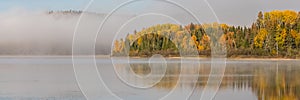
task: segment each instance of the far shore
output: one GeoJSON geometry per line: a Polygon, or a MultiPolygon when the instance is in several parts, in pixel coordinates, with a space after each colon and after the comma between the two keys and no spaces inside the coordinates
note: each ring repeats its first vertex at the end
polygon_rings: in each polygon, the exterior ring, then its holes
{"type": "MultiPolygon", "coordinates": [[[[300,57],[293,58],[281,57],[264,56],[231,56],[233,57],[228,57],[225,59],[232,60],[300,60],[300,57]]],[[[184,56],[186,57],[172,56],[167,57],[165,58],[174,59],[179,59],[183,58],[190,59],[210,59],[213,57],[203,56],[199,55],[201,56],[184,56]]],[[[146,58],[150,58],[146,56],[132,56],[130,58],[135,59],[146,58]]],[[[111,56],[109,57],[121,58],[128,57],[126,56],[111,56]]],[[[218,58],[222,58],[220,57],[215,57],[218,58]]]]}
{"type": "MultiPolygon", "coordinates": [[[[300,58],[270,58],[256,57],[258,58],[252,57],[241,57],[243,58],[237,57],[228,57],[230,58],[226,58],[224,59],[233,60],[300,60],[300,58]]],[[[211,57],[167,57],[165,58],[172,59],[179,59],[183,58],[188,59],[211,59],[211,57]]],[[[133,59],[147,58],[148,57],[129,57],[133,59]]],[[[125,56],[117,56],[119,57],[114,57],[117,58],[125,58],[125,56]]],[[[217,56],[216,58],[218,58],[217,56]]]]}
{"type": "MultiPolygon", "coordinates": [[[[228,57],[225,59],[232,60],[300,60],[300,56],[299,58],[292,58],[276,57],[261,57],[255,56],[257,57],[246,56],[248,57],[242,56],[236,56],[234,57],[228,57]]],[[[72,57],[72,55],[0,55],[0,58],[72,58],[72,57]]],[[[118,58],[127,58],[127,56],[119,56],[103,55],[78,55],[74,56],[73,57],[88,57],[103,58],[113,58],[111,57],[118,58]]],[[[203,56],[194,57],[190,56],[185,57],[171,56],[170,57],[166,57],[166,58],[173,59],[179,59],[183,58],[190,59],[211,59],[211,57],[203,56]]],[[[148,57],[144,57],[134,56],[129,58],[135,59],[146,58],[150,58],[148,57]]],[[[215,58],[220,58],[218,57],[217,57],[215,58]]]]}

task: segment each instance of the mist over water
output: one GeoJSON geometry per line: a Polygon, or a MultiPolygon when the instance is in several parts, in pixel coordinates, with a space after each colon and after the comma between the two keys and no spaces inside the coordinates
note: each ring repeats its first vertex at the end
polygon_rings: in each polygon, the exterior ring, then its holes
{"type": "MultiPolygon", "coordinates": [[[[72,12],[66,11],[49,13],[48,11],[28,11],[21,9],[15,9],[4,12],[0,12],[0,35],[1,33],[0,42],[0,55],[68,55],[72,54],[72,41],[74,33],[75,27],[81,14],[80,12],[72,12]]],[[[104,18],[106,14],[87,13],[88,20],[84,20],[87,25],[81,25],[87,28],[93,26],[100,24],[94,22],[101,22],[104,18]]],[[[111,51],[106,47],[110,47],[110,43],[108,43],[106,39],[97,41],[97,49],[96,54],[107,54],[111,51]]],[[[93,30],[84,30],[88,33],[93,30]]],[[[107,32],[109,38],[111,33],[107,32]]],[[[85,44],[81,44],[83,48],[85,44]]]]}

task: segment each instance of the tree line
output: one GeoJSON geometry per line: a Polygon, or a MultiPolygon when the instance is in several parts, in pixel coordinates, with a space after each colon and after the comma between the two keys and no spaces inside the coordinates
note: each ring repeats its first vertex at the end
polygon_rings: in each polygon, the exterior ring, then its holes
{"type": "Polygon", "coordinates": [[[226,48],[228,58],[229,57],[284,57],[293,58],[300,57],[300,12],[289,10],[275,10],[270,12],[259,12],[256,21],[249,27],[243,26],[233,26],[225,24],[214,23],[210,24],[194,24],[192,23],[185,26],[174,24],[166,24],[156,25],[142,30],[138,32],[135,30],[133,34],[129,34],[124,38],[119,40],[115,40],[113,50],[113,56],[123,56],[127,55],[132,56],[150,56],[158,53],[167,56],[176,56],[194,54],[209,56],[211,55],[211,47],[216,43],[226,48]]]}

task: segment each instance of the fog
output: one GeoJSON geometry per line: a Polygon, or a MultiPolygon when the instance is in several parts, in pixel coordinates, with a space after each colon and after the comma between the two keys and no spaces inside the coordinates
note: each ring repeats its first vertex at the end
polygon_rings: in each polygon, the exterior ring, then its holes
{"type": "MultiPolygon", "coordinates": [[[[12,10],[0,13],[0,35],[1,33],[0,42],[0,55],[70,55],[72,52],[72,41],[75,27],[79,17],[81,13],[77,12],[58,12],[50,13],[46,11],[28,11],[19,9],[12,10]]],[[[96,22],[95,20],[104,18],[104,14],[88,13],[89,19],[84,21],[96,22]]],[[[97,45],[104,45],[98,47],[103,47],[103,49],[100,48],[97,52],[99,54],[108,54],[109,50],[104,47],[106,43],[100,43],[97,45]]],[[[99,42],[108,41],[104,40],[102,41],[97,41],[99,42]]],[[[85,26],[90,27],[90,24],[85,26]]],[[[84,46],[86,44],[80,44],[84,46]]]]}

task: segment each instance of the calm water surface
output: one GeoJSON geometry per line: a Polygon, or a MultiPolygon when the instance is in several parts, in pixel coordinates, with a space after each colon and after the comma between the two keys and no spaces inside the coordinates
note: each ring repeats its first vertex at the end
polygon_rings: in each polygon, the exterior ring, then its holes
{"type": "MultiPolygon", "coordinates": [[[[159,99],[172,92],[171,99],[177,98],[186,97],[188,93],[192,93],[190,99],[199,99],[208,79],[211,65],[210,60],[205,59],[201,59],[199,66],[194,64],[195,60],[191,59],[183,62],[179,59],[166,59],[166,71],[159,82],[153,82],[162,75],[153,73],[161,71],[159,68],[149,68],[153,65],[162,63],[160,61],[149,63],[148,59],[131,59],[128,64],[126,60],[120,58],[113,61],[113,65],[111,60],[107,58],[100,58],[96,60],[98,68],[104,82],[111,91],[113,93],[123,99],[136,100],[144,99],[145,100],[159,99]],[[131,85],[143,85],[145,86],[156,83],[150,88],[144,89],[132,87],[131,85]],[[135,76],[144,77],[151,74],[147,80],[141,80],[135,76]],[[124,82],[121,78],[130,81],[132,84],[124,82]],[[120,78],[115,72],[119,72],[120,78]],[[131,67],[125,67],[129,65],[131,67]]],[[[0,58],[0,100],[33,100],[31,99],[40,100],[80,100],[85,99],[78,86],[75,77],[71,58],[64,57],[66,58],[58,57],[59,58],[36,57],[32,58],[28,57],[24,58],[9,57],[5,58],[0,58]]],[[[268,100],[272,99],[279,100],[300,100],[300,61],[296,60],[227,60],[225,74],[219,90],[214,99],[217,100],[268,100]]],[[[99,99],[113,99],[113,96],[99,94],[99,99]]],[[[82,59],[82,64],[85,64],[85,59],[82,59]]],[[[210,87],[207,89],[213,89],[216,87],[210,87]]]]}

